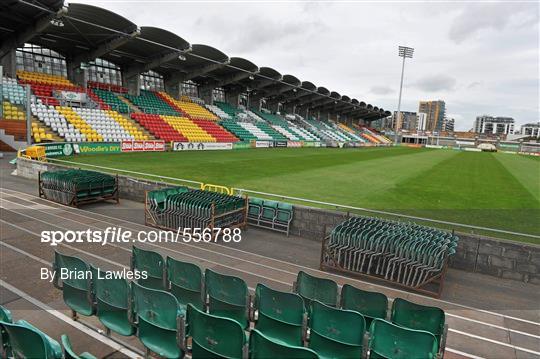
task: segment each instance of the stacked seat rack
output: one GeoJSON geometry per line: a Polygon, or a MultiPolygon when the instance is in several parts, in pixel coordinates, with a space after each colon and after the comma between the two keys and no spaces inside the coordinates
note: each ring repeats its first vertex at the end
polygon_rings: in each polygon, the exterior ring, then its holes
{"type": "Polygon", "coordinates": [[[39,197],[54,201],[65,205],[77,207],[83,204],[97,202],[107,201],[112,200],[119,204],[119,199],[118,176],[113,176],[98,172],[76,169],[68,170],[39,172],[38,177],[39,197]]]}
{"type": "Polygon", "coordinates": [[[248,198],[244,197],[198,189],[191,189],[187,187],[175,187],[146,192],[145,207],[145,224],[154,227],[163,229],[183,232],[183,228],[198,228],[202,230],[209,229],[213,240],[217,233],[214,229],[219,228],[224,229],[245,228],[247,221],[248,198]]]}
{"type": "Polygon", "coordinates": [[[321,270],[333,270],[359,276],[368,277],[390,283],[428,295],[439,298],[442,292],[447,266],[448,258],[456,252],[457,244],[459,238],[452,233],[412,223],[401,222],[369,217],[351,217],[334,228],[332,232],[323,240],[321,252],[320,265],[321,270]]]}

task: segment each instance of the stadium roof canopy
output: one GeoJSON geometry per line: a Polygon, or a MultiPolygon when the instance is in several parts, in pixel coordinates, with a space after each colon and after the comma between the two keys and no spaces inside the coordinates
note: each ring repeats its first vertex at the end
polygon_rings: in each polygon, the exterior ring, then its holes
{"type": "Polygon", "coordinates": [[[316,87],[312,82],[300,80],[293,75],[282,75],[272,67],[260,67],[245,58],[231,57],[213,47],[201,44],[190,45],[185,39],[165,29],[147,26],[139,27],[129,20],[111,11],[99,7],[77,3],[64,6],[63,0],[0,0],[0,58],[27,42],[51,49],[65,56],[72,67],[101,57],[121,67],[124,75],[128,78],[149,70],[153,70],[163,75],[166,83],[171,83],[190,80],[207,89],[211,87],[222,87],[227,91],[237,92],[250,91],[254,96],[266,98],[270,102],[277,102],[339,114],[344,114],[370,121],[387,116],[391,113],[375,107],[322,87],[316,87]]]}

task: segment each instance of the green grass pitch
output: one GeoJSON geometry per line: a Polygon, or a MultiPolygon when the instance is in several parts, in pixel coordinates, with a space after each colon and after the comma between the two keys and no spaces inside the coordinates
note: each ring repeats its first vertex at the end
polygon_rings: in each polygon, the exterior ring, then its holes
{"type": "MultiPolygon", "coordinates": [[[[82,155],[68,158],[77,162],[193,180],[209,183],[359,207],[389,211],[441,220],[540,235],[540,158],[513,154],[466,152],[461,151],[397,147],[392,148],[334,149],[319,148],[287,149],[266,149],[227,151],[206,151],[151,153],[132,153],[109,155],[82,155]]],[[[535,242],[534,238],[524,240],[535,242]]]]}

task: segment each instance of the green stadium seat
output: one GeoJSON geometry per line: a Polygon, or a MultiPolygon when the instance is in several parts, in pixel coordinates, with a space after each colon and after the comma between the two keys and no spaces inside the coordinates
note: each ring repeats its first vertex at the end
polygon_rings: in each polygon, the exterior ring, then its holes
{"type": "Polygon", "coordinates": [[[255,223],[253,224],[257,224],[259,223],[259,219],[262,211],[263,200],[258,198],[251,197],[250,199],[249,197],[248,214],[248,219],[249,221],[255,223]]]}
{"type": "Polygon", "coordinates": [[[96,305],[96,315],[102,324],[106,327],[107,331],[112,331],[124,336],[132,336],[135,332],[135,327],[130,324],[128,310],[129,305],[128,300],[130,293],[129,283],[124,279],[120,278],[106,279],[103,275],[97,276],[99,269],[93,268],[93,272],[97,275],[93,275],[94,297],[96,305]]]}
{"type": "Polygon", "coordinates": [[[274,221],[277,213],[278,203],[279,202],[265,200],[263,203],[262,211],[258,222],[262,222],[267,223],[273,226],[274,221]]]}
{"type": "Polygon", "coordinates": [[[192,340],[192,358],[236,358],[240,359],[244,357],[246,346],[246,336],[242,325],[235,320],[215,315],[209,314],[199,310],[188,303],[187,316],[188,335],[192,340]]]}
{"type": "Polygon", "coordinates": [[[410,302],[401,298],[395,298],[393,302],[391,314],[391,321],[395,324],[411,329],[427,331],[434,335],[437,339],[440,353],[444,353],[446,338],[447,325],[445,323],[445,314],[443,310],[437,307],[426,306],[410,302]]]}
{"type": "Polygon", "coordinates": [[[302,271],[300,271],[297,276],[297,280],[294,284],[294,291],[300,295],[304,299],[305,305],[309,308],[312,300],[317,300],[324,304],[335,307],[337,305],[338,287],[336,283],[329,279],[312,276],[302,271]]]}
{"type": "Polygon", "coordinates": [[[195,264],[184,262],[168,257],[167,258],[166,263],[167,279],[170,284],[169,290],[177,299],[180,304],[184,306],[191,304],[201,311],[204,307],[203,288],[203,275],[200,267],[195,264]]]}
{"type": "Polygon", "coordinates": [[[210,314],[224,317],[236,320],[239,323],[245,328],[249,325],[249,320],[248,316],[249,310],[249,294],[247,285],[244,280],[238,277],[222,274],[206,269],[205,274],[205,287],[208,300],[208,307],[210,314]]]}
{"type": "Polygon", "coordinates": [[[368,329],[373,318],[386,319],[388,304],[388,298],[382,293],[366,291],[362,290],[348,284],[346,284],[342,287],[341,294],[341,308],[344,309],[356,311],[362,314],[366,321],[366,326],[368,329]]]}
{"type": "Polygon", "coordinates": [[[253,225],[271,229],[283,232],[289,235],[290,226],[293,218],[293,207],[291,204],[267,200],[263,200],[258,198],[249,198],[248,219],[248,223],[253,225]]]}
{"type": "Polygon", "coordinates": [[[254,302],[254,309],[257,313],[255,323],[255,328],[274,341],[287,345],[298,346],[302,345],[305,320],[307,319],[306,312],[302,298],[298,294],[277,291],[267,287],[261,283],[257,284],[254,302]]]}
{"type": "Polygon", "coordinates": [[[165,288],[164,279],[165,263],[162,256],[157,252],[146,250],[133,246],[132,252],[131,265],[131,270],[146,271],[148,277],[145,279],[140,278],[137,282],[142,286],[155,289],[164,290],[165,288]]]}
{"type": "Polygon", "coordinates": [[[88,352],[84,352],[80,354],[76,354],[72,347],[71,343],[68,336],[64,334],[64,335],[61,336],[62,345],[64,350],[64,359],[96,359],[96,357],[88,352]]]}
{"type": "Polygon", "coordinates": [[[62,284],[61,288],[64,301],[68,307],[72,310],[73,314],[78,313],[86,316],[90,316],[94,314],[94,307],[92,299],[92,291],[91,270],[89,265],[79,257],[64,255],[55,250],[55,258],[52,266],[56,274],[54,280],[55,286],[59,287],[58,283],[60,276],[62,270],[66,271],[71,274],[78,273],[82,271],[88,274],[82,279],[76,279],[72,274],[69,278],[61,280],[62,284]]]}
{"type": "Polygon", "coordinates": [[[9,346],[14,357],[19,358],[61,359],[63,355],[61,347],[59,343],[26,321],[20,319],[16,324],[12,323],[1,322],[0,324],[7,333],[9,340],[9,346]]]}
{"type": "Polygon", "coordinates": [[[250,334],[249,347],[249,358],[254,359],[285,358],[283,359],[318,359],[319,357],[316,352],[308,348],[301,346],[296,346],[288,345],[282,342],[277,342],[266,336],[257,329],[253,329],[250,334]]]}
{"type": "Polygon", "coordinates": [[[323,304],[317,301],[312,301],[311,305],[309,324],[310,331],[309,342],[309,347],[317,352],[320,358],[361,358],[363,351],[363,340],[366,327],[364,317],[359,313],[354,311],[334,308],[323,304]]]}
{"type": "Polygon", "coordinates": [[[131,285],[132,293],[132,307],[134,318],[132,318],[137,327],[137,336],[145,347],[149,350],[163,357],[172,358],[180,358],[184,356],[184,352],[181,348],[183,339],[179,337],[181,318],[185,317],[185,311],[171,293],[164,291],[144,287],[133,281],[131,285]]]}
{"type": "Polygon", "coordinates": [[[293,207],[291,204],[279,202],[277,208],[275,220],[273,225],[275,229],[283,228],[284,231],[289,235],[290,224],[291,224],[293,217],[293,207]]]}
{"type": "Polygon", "coordinates": [[[391,323],[381,319],[374,319],[370,327],[368,344],[367,357],[372,358],[402,359],[419,358],[436,358],[437,354],[437,341],[434,335],[426,331],[408,329],[391,323]]]}

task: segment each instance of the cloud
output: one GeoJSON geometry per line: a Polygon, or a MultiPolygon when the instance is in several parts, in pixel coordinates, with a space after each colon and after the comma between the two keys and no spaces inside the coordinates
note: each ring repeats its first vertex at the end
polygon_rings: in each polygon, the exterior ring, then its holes
{"type": "Polygon", "coordinates": [[[508,26],[521,27],[529,26],[537,24],[538,20],[538,4],[529,4],[512,2],[514,3],[477,3],[464,7],[462,11],[454,20],[450,27],[449,34],[450,39],[459,44],[483,30],[494,30],[501,31],[508,26]]]}
{"type": "Polygon", "coordinates": [[[411,86],[427,92],[448,91],[454,91],[457,83],[456,79],[447,75],[441,74],[437,75],[432,75],[423,77],[418,80],[410,85],[411,86]]]}
{"type": "Polygon", "coordinates": [[[482,83],[478,81],[474,81],[467,85],[467,89],[473,89],[482,85],[482,83]]]}
{"type": "Polygon", "coordinates": [[[372,86],[370,90],[371,93],[379,95],[383,95],[390,94],[396,92],[391,87],[387,86],[372,86]]]}

